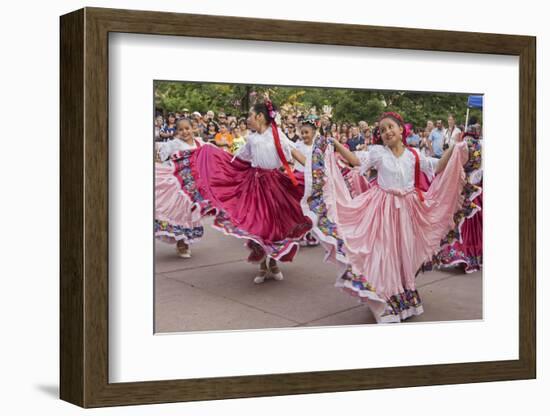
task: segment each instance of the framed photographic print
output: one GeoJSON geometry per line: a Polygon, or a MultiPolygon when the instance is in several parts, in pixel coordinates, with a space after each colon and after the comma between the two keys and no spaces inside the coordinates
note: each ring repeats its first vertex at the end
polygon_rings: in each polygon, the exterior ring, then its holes
{"type": "Polygon", "coordinates": [[[535,288],[535,159],[535,37],[91,8],[61,16],[61,352],[61,399],[85,407],[92,407],[524,379],[536,377],[535,288]]]}

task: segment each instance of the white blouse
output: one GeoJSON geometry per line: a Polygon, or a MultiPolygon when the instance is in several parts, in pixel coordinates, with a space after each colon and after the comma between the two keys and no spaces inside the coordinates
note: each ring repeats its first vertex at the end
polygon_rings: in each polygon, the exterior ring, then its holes
{"type": "MultiPolygon", "coordinates": [[[[369,151],[356,151],[355,154],[358,158],[360,162],[360,170],[361,174],[372,168],[377,169],[377,180],[378,184],[382,189],[389,190],[409,191],[414,189],[414,173],[416,158],[412,152],[417,151],[406,149],[399,157],[395,156],[388,147],[381,145],[374,145],[369,147],[369,151]]],[[[420,164],[420,169],[431,179],[435,176],[435,172],[439,159],[424,156],[422,153],[418,152],[420,164]]]]}
{"type": "Polygon", "coordinates": [[[172,139],[166,142],[157,143],[157,147],[160,159],[164,161],[168,160],[175,152],[193,149],[197,148],[196,140],[202,143],[202,140],[199,138],[194,138],[193,143],[191,145],[179,139],[172,139]]]}
{"type": "MultiPolygon", "coordinates": [[[[313,144],[307,145],[302,141],[304,140],[298,140],[295,144],[296,149],[306,157],[306,160],[311,157],[312,147],[313,149],[313,144]]],[[[305,171],[305,166],[304,166],[298,162],[297,161],[294,165],[296,171],[303,172],[305,171]]]]}
{"type": "MultiPolygon", "coordinates": [[[[264,169],[276,169],[282,166],[282,162],[279,158],[276,148],[271,127],[269,127],[261,134],[258,132],[253,132],[248,135],[246,144],[239,149],[234,157],[250,162],[252,166],[264,169]]],[[[286,137],[286,135],[279,129],[278,129],[282,150],[288,162],[292,161],[291,149],[296,149],[296,145],[286,137]]]]}

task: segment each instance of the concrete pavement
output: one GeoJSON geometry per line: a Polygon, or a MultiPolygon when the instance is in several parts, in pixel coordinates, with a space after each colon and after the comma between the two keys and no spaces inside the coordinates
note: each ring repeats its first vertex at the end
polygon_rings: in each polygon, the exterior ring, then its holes
{"type": "MultiPolygon", "coordinates": [[[[259,266],[246,263],[248,252],[243,245],[245,241],[224,235],[210,227],[211,219],[206,219],[205,224],[205,236],[200,242],[192,246],[192,258],[184,259],[177,257],[174,246],[157,241],[155,257],[155,332],[171,332],[231,330],[309,326],[326,326],[367,324],[376,322],[369,310],[356,299],[335,288],[336,266],[322,262],[324,250],[320,247],[301,248],[293,263],[280,265],[285,278],[281,281],[268,280],[262,284],[256,284],[252,281],[259,266]]],[[[482,279],[481,272],[465,275],[453,269],[419,274],[417,284],[424,306],[424,314],[405,321],[416,322],[482,319],[482,279]]]]}

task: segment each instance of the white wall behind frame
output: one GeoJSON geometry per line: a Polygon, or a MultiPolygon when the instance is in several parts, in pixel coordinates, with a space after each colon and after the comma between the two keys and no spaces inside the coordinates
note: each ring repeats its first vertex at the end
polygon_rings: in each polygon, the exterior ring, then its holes
{"type": "MultiPolygon", "coordinates": [[[[30,2],[24,1],[3,3],[0,15],[3,59],[1,83],[5,100],[0,101],[2,125],[9,127],[21,109],[32,108],[33,132],[20,135],[32,151],[23,158],[14,156],[15,138],[6,142],[0,167],[4,203],[0,205],[2,228],[2,259],[0,263],[4,295],[0,304],[4,341],[0,346],[3,377],[0,382],[4,395],[0,409],[5,414],[32,414],[81,415],[85,411],[57,399],[58,373],[58,177],[58,126],[59,50],[58,19],[60,15],[84,6],[114,7],[149,10],[349,23],[537,35],[538,165],[538,214],[547,213],[549,170],[544,165],[543,155],[549,151],[544,139],[543,123],[550,98],[550,87],[547,68],[550,55],[550,31],[543,3],[531,0],[498,3],[467,0],[460,2],[420,1],[366,2],[347,0],[331,2],[280,0],[272,7],[244,0],[234,0],[230,2],[177,0],[106,0],[30,2]],[[21,227],[21,218],[31,219],[39,225],[41,246],[36,251],[21,227]]],[[[544,276],[548,275],[548,257],[544,251],[550,234],[550,223],[539,214],[538,225],[538,361],[538,380],[320,394],[102,409],[89,409],[84,413],[92,415],[255,415],[260,413],[266,416],[312,412],[322,415],[362,411],[379,414],[386,413],[390,404],[403,403],[427,416],[449,415],[498,414],[504,416],[538,412],[547,406],[546,399],[550,386],[550,362],[543,354],[548,343],[550,310],[542,300],[550,295],[544,276]]]]}

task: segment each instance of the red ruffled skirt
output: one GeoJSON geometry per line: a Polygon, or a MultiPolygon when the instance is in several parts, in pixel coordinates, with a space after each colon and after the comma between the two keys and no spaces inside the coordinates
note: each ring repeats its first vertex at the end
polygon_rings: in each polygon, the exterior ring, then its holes
{"type": "Polygon", "coordinates": [[[299,186],[294,186],[288,176],[277,169],[264,169],[252,167],[250,163],[234,157],[212,145],[204,145],[191,154],[188,161],[190,169],[181,180],[190,197],[200,208],[202,215],[215,214],[214,227],[228,235],[248,240],[248,248],[261,248],[265,255],[280,261],[291,261],[298,250],[300,240],[312,227],[311,220],[303,215],[300,203],[304,191],[303,176],[297,176],[300,182],[299,186]]]}

